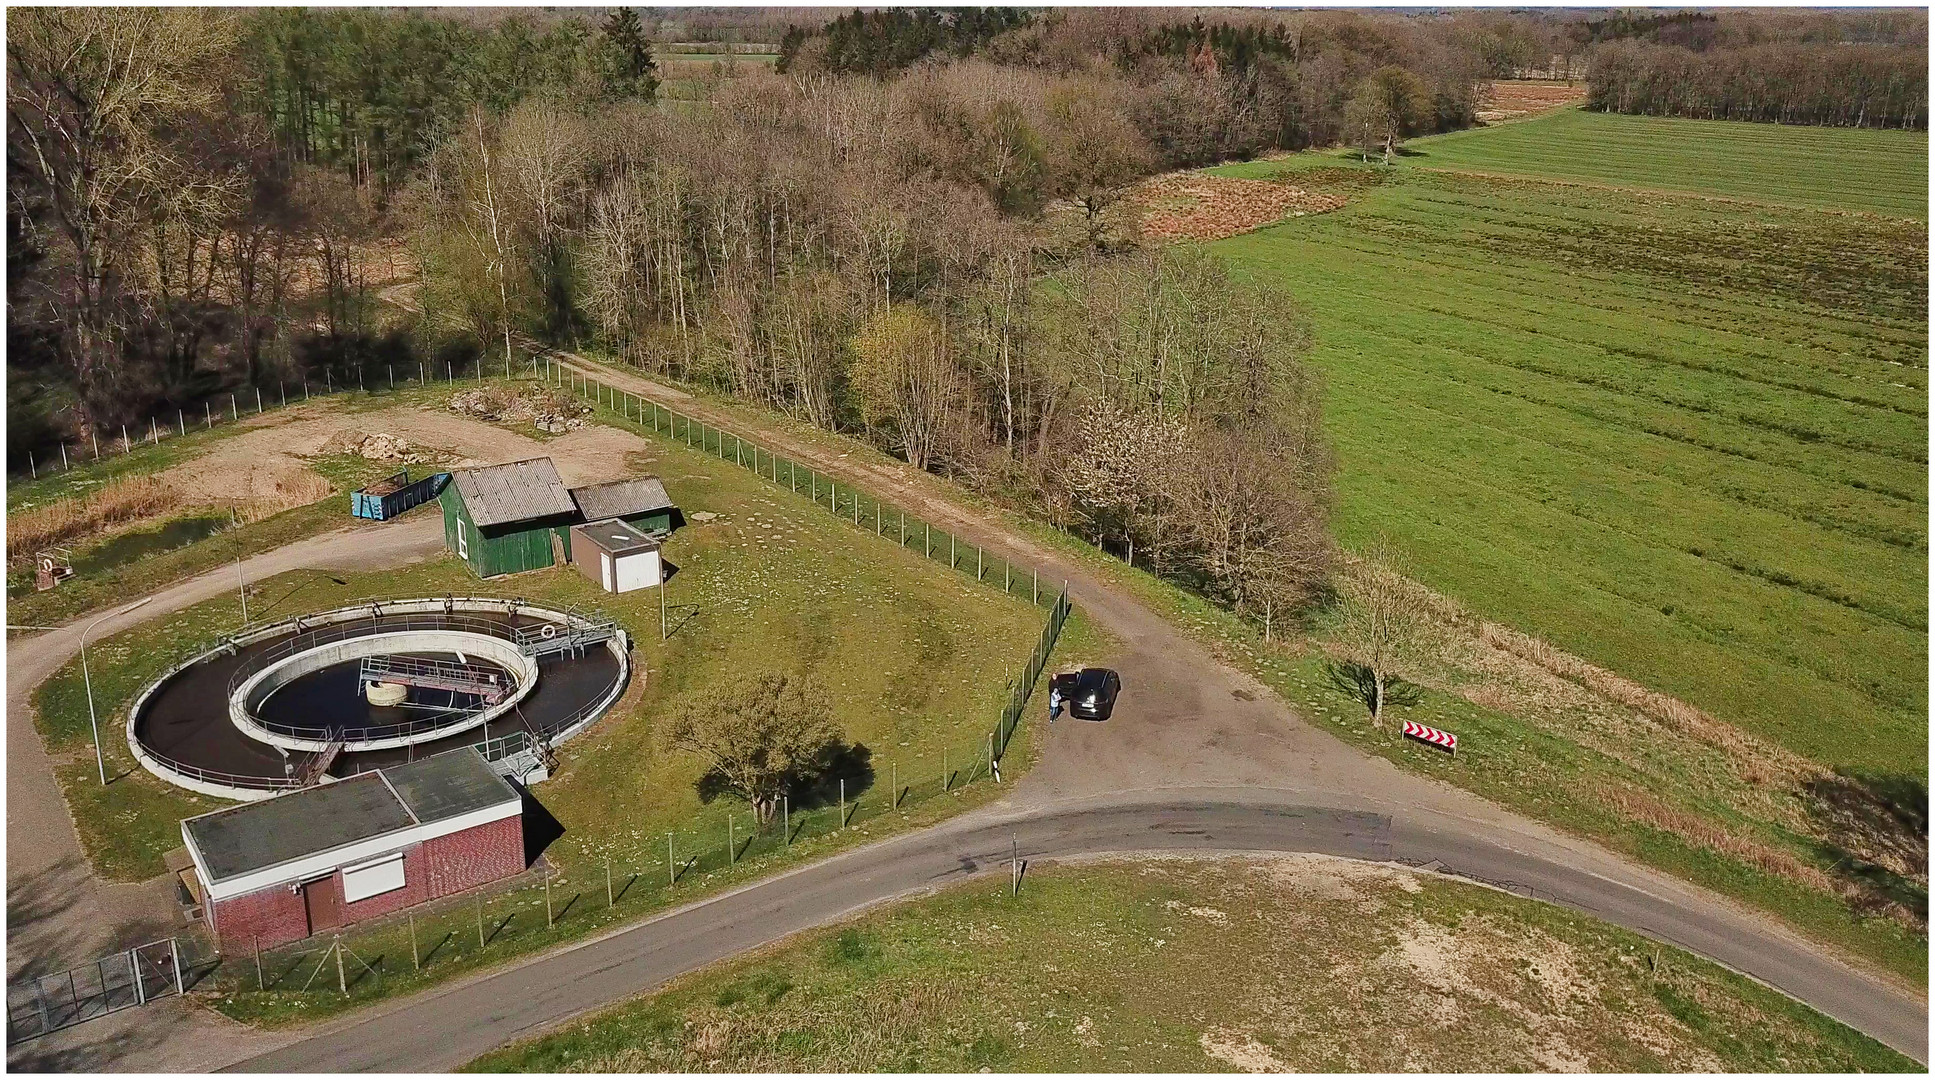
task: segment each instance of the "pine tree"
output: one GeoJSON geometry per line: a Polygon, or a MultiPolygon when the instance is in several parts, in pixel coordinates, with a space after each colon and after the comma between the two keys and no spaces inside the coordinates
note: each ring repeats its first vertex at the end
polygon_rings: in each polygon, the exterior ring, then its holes
{"type": "Polygon", "coordinates": [[[639,18],[633,9],[624,6],[609,14],[603,30],[604,38],[601,51],[600,72],[605,97],[612,100],[633,99],[649,102],[655,100],[659,85],[657,67],[639,18]]]}

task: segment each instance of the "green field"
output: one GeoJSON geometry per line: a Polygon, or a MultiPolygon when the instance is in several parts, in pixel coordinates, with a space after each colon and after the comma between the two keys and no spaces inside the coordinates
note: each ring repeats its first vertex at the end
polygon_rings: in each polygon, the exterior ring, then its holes
{"type": "Polygon", "coordinates": [[[1411,165],[1553,178],[1631,187],[1698,193],[1793,205],[1858,210],[1927,219],[1929,144],[1927,132],[1810,127],[1608,114],[1569,108],[1530,120],[1416,140],[1407,145],[1405,161],[1411,165]]]}
{"type": "Polygon", "coordinates": [[[1477,886],[1326,860],[1290,858],[1236,861],[1152,860],[1031,869],[1015,898],[1004,873],[681,978],[667,989],[473,1062],[475,1071],[612,1072],[1053,1072],[1814,1071],[1909,1070],[1913,1062],[1767,988],[1704,961],[1579,915],[1477,886]]]}
{"type": "MultiPolygon", "coordinates": [[[[1222,170],[1251,177],[1296,168],[1296,183],[1349,192],[1350,206],[1210,244],[1241,270],[1284,287],[1315,321],[1314,359],[1328,377],[1326,417],[1340,457],[1338,533],[1352,547],[1387,533],[1427,582],[1494,617],[1835,767],[1927,777],[1927,233],[1925,223],[1513,178],[1345,166],[1314,156],[1222,170]]],[[[1655,153],[1699,160],[1707,141],[1661,142],[1655,153]]],[[[1487,138],[1516,139],[1533,121],[1469,135],[1474,156],[1487,138]]],[[[1569,113],[1567,124],[1607,119],[1569,113]]]]}

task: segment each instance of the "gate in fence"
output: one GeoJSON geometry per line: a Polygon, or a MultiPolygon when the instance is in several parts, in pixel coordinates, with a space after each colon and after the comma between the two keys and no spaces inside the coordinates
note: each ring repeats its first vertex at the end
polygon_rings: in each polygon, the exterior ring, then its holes
{"type": "Polygon", "coordinates": [[[44,1035],[115,1011],[183,992],[182,959],[175,937],[142,945],[63,972],[28,978],[8,985],[7,997],[8,1018],[7,1039],[10,1044],[44,1035]]]}

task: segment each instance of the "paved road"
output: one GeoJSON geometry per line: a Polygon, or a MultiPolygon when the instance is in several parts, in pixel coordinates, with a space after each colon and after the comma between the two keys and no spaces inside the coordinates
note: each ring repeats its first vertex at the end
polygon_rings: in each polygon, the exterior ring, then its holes
{"type": "Polygon", "coordinates": [[[308,1039],[237,1065],[236,1071],[439,1071],[452,1069],[507,1041],[538,1034],[580,1013],[659,985],[674,976],[895,897],[938,888],[982,872],[1007,870],[1011,842],[1017,841],[1023,860],[1146,851],[1294,851],[1430,865],[1576,908],[1720,960],[1773,984],[1804,988],[1828,1011],[1921,1058],[1926,1054],[1926,1013],[1886,989],[1744,914],[1730,919],[1687,907],[1677,895],[1619,882],[1528,852],[1470,839],[1464,822],[1431,813],[1384,814],[1272,800],[1273,792],[1179,792],[1120,804],[1077,803],[1021,810],[997,805],[923,832],[880,843],[773,878],[507,971],[434,991],[381,1011],[340,1021],[308,1039]]]}
{"type": "MultiPolygon", "coordinates": [[[[32,722],[32,691],[77,654],[82,630],[98,616],[96,612],[52,631],[7,642],[7,970],[10,978],[22,972],[56,970],[177,931],[172,894],[166,877],[143,883],[104,883],[91,872],[54,776],[53,764],[32,722]]],[[[16,1067],[98,1067],[124,1061],[153,1069],[210,1067],[261,1048],[261,1037],[223,1019],[168,1003],[141,1010],[128,1010],[10,1050],[9,1063],[16,1067]]],[[[414,518],[379,526],[354,527],[306,539],[243,561],[241,576],[252,582],[294,569],[374,569],[404,564],[434,554],[443,544],[440,519],[414,518]]],[[[238,574],[233,563],[166,588],[145,606],[102,620],[89,638],[93,642],[237,589],[238,574]]],[[[280,599],[294,605],[327,605],[327,592],[319,586],[280,599]]],[[[122,738],[120,723],[103,714],[103,738],[122,738]]],[[[279,599],[258,596],[257,604],[279,599]]]]}

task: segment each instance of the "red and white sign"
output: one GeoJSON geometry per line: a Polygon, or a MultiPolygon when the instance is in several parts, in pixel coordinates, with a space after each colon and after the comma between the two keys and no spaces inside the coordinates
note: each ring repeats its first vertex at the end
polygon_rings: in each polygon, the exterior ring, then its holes
{"type": "Polygon", "coordinates": [[[1406,719],[1403,724],[1403,734],[1431,745],[1440,747],[1449,752],[1455,752],[1457,745],[1457,735],[1426,726],[1406,719]]]}

